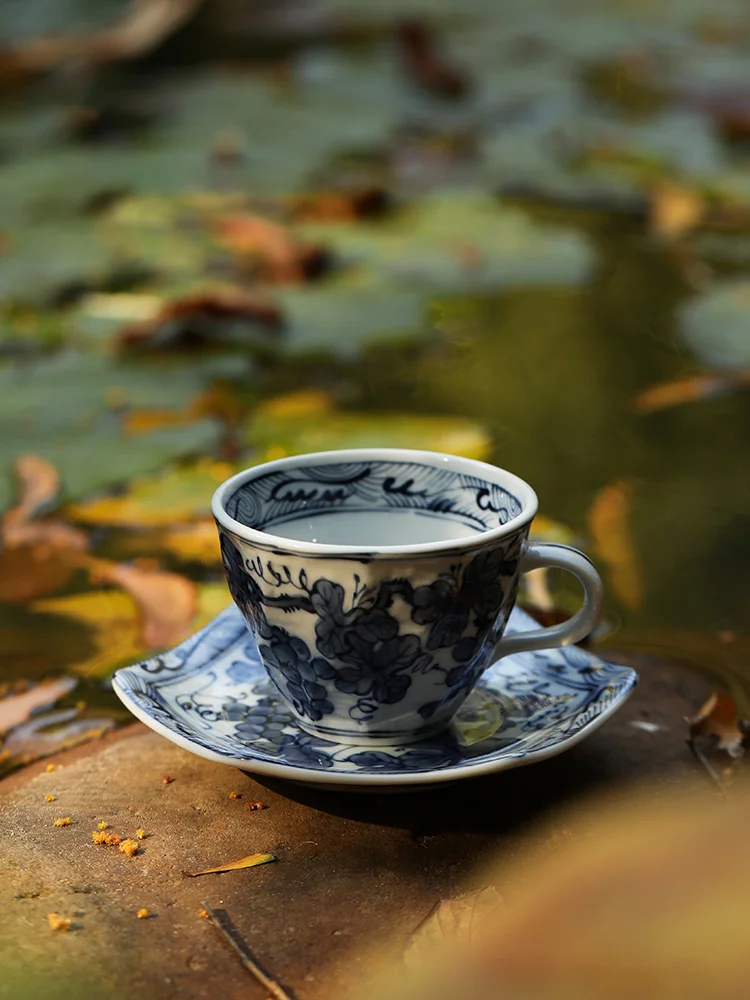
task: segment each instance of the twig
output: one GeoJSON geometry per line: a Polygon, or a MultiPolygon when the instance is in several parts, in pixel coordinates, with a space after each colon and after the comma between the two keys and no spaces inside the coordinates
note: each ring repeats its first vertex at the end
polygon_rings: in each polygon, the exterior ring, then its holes
{"type": "Polygon", "coordinates": [[[248,946],[239,933],[230,918],[226,910],[222,909],[214,909],[204,902],[202,904],[211,922],[238,955],[245,968],[268,990],[269,994],[278,1000],[294,1000],[293,995],[289,993],[277,982],[270,977],[256,962],[248,946]]]}
{"type": "Polygon", "coordinates": [[[705,770],[708,776],[717,787],[721,793],[722,797],[726,799],[726,790],[723,782],[720,776],[700,749],[692,738],[688,738],[686,742],[689,748],[695,757],[705,770]]]}

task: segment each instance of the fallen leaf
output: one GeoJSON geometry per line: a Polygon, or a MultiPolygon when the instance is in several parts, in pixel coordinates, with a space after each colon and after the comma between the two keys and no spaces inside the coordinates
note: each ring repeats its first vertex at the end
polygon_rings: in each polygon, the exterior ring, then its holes
{"type": "Polygon", "coordinates": [[[632,484],[625,480],[618,480],[606,486],[597,493],[587,515],[588,527],[598,556],[609,569],[609,578],[612,589],[624,606],[631,610],[637,610],[642,603],[643,587],[640,567],[637,560],[632,534],[631,522],[634,491],[632,484]]]}
{"type": "Polygon", "coordinates": [[[195,463],[169,468],[158,474],[132,480],[122,495],[103,497],[65,507],[65,515],[74,520],[88,524],[104,524],[131,527],[171,527],[178,533],[191,527],[180,523],[200,517],[207,518],[210,513],[210,501],[214,490],[238,469],[230,463],[204,459],[195,463]]]}
{"type": "Polygon", "coordinates": [[[0,734],[25,721],[31,714],[37,710],[51,705],[76,687],[77,682],[74,678],[64,677],[46,683],[40,684],[21,694],[8,696],[0,700],[0,734]]]}
{"type": "Polygon", "coordinates": [[[5,75],[14,75],[20,79],[26,75],[33,76],[70,63],[92,67],[105,63],[135,59],[144,56],[180,27],[199,6],[203,0],[142,0],[130,4],[127,12],[118,23],[94,32],[32,38],[4,50],[2,54],[5,75]]]}
{"type": "Polygon", "coordinates": [[[215,237],[221,246],[257,265],[259,272],[257,276],[278,283],[300,283],[309,277],[316,277],[325,266],[326,252],[318,246],[301,242],[288,227],[257,215],[244,214],[225,217],[217,221],[214,226],[215,237]]]}
{"type": "Polygon", "coordinates": [[[124,327],[117,338],[117,344],[122,348],[179,349],[199,348],[220,340],[224,325],[230,324],[232,329],[242,322],[240,341],[252,343],[259,326],[267,333],[278,333],[284,325],[282,313],[278,305],[262,294],[230,288],[185,296],[166,303],[152,317],[124,327]]]}
{"type": "Polygon", "coordinates": [[[735,384],[731,377],[712,373],[704,373],[667,381],[650,386],[637,395],[633,401],[632,408],[637,413],[646,414],[660,411],[687,403],[715,398],[726,394],[731,391],[735,384]]]}
{"type": "Polygon", "coordinates": [[[201,875],[226,872],[248,868],[278,860],[273,854],[267,853],[257,853],[223,865],[195,872],[186,872],[186,877],[196,877],[201,875]]]}
{"type": "Polygon", "coordinates": [[[70,930],[72,921],[68,918],[63,918],[58,914],[53,912],[48,914],[48,922],[50,929],[54,931],[65,932],[70,930]]]}
{"type": "Polygon", "coordinates": [[[492,886],[439,902],[414,932],[404,953],[403,961],[413,972],[429,964],[447,948],[463,948],[472,943],[481,932],[484,922],[504,906],[502,898],[492,886]]]}
{"type": "Polygon", "coordinates": [[[16,504],[3,516],[2,525],[7,530],[8,525],[27,523],[40,513],[56,499],[60,485],[59,475],[54,465],[42,457],[31,454],[19,456],[15,463],[15,471],[18,482],[18,498],[16,504]]]}
{"type": "Polygon", "coordinates": [[[89,559],[86,564],[94,577],[120,586],[134,599],[140,612],[142,638],[147,646],[159,648],[169,646],[186,637],[198,611],[198,597],[195,583],[175,573],[141,568],[137,566],[100,560],[89,559]]]}
{"type": "Polygon", "coordinates": [[[741,757],[744,751],[743,743],[746,735],[744,724],[739,718],[733,699],[726,693],[714,692],[694,717],[690,719],[689,734],[691,739],[701,736],[709,736],[715,739],[715,749],[725,751],[732,758],[741,757]]]}
{"type": "Polygon", "coordinates": [[[662,181],[653,190],[651,194],[649,226],[652,232],[660,237],[671,238],[680,236],[697,227],[706,215],[706,204],[700,192],[685,187],[672,181],[662,181]]]}

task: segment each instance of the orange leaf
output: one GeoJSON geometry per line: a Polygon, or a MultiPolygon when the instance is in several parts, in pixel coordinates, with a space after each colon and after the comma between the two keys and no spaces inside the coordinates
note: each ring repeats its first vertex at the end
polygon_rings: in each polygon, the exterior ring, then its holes
{"type": "Polygon", "coordinates": [[[151,569],[146,569],[133,565],[114,563],[103,560],[88,560],[87,565],[93,576],[122,587],[133,599],[139,608],[143,639],[149,647],[164,647],[172,645],[186,636],[198,609],[197,590],[193,582],[178,574],[151,569]]]}
{"type": "Polygon", "coordinates": [[[14,466],[18,480],[18,499],[16,505],[8,511],[3,519],[3,525],[26,523],[55,499],[59,491],[60,482],[58,472],[48,460],[32,454],[19,456],[14,466]]]}
{"type": "Polygon", "coordinates": [[[730,757],[740,757],[743,752],[743,741],[745,736],[733,699],[726,693],[714,692],[694,717],[690,721],[690,738],[706,735],[717,737],[716,748],[727,752],[730,757]]]}
{"type": "Polygon", "coordinates": [[[196,872],[186,872],[187,877],[196,877],[201,875],[231,871],[249,868],[278,860],[273,854],[267,853],[257,853],[226,864],[196,872]]]}
{"type": "Polygon", "coordinates": [[[624,606],[632,610],[638,609],[642,601],[642,578],[634,547],[631,528],[631,517],[634,492],[632,484],[623,479],[605,486],[596,496],[588,512],[588,526],[599,558],[608,565],[610,572],[609,577],[612,588],[624,606]]]}
{"type": "Polygon", "coordinates": [[[648,387],[635,397],[632,405],[635,412],[643,414],[652,413],[683,404],[717,397],[730,391],[733,386],[733,380],[723,375],[705,373],[667,381],[648,387]]]}

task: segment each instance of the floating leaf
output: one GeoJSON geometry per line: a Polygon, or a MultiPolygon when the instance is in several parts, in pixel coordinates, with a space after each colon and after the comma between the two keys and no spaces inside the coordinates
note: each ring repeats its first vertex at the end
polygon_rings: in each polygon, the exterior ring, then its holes
{"type": "MultiPolygon", "coordinates": [[[[70,672],[83,677],[108,677],[115,669],[144,658],[153,651],[142,632],[142,616],[134,599],[129,593],[115,589],[105,589],[39,600],[30,606],[45,626],[45,636],[57,643],[57,659],[70,672]]],[[[225,582],[197,586],[197,611],[189,629],[198,630],[232,602],[225,582]]],[[[46,663],[52,651],[47,645],[36,655],[41,666],[46,663]]],[[[24,649],[18,649],[17,658],[22,659],[24,649]]],[[[4,634],[4,628],[0,623],[0,639],[4,634]]]]}
{"type": "Polygon", "coordinates": [[[718,374],[704,373],[671,380],[653,385],[639,393],[633,401],[634,412],[645,414],[659,411],[692,402],[719,397],[730,392],[735,384],[731,378],[718,374]]]}
{"type": "Polygon", "coordinates": [[[207,874],[220,873],[253,867],[278,860],[273,854],[267,853],[257,853],[242,858],[236,861],[215,867],[195,872],[186,872],[187,877],[196,877],[207,874]]]}
{"type": "Polygon", "coordinates": [[[40,513],[56,499],[60,486],[59,475],[56,468],[48,461],[31,453],[19,457],[15,464],[15,470],[18,481],[18,496],[16,504],[2,519],[3,526],[27,522],[40,513]]]}
{"type": "Polygon", "coordinates": [[[487,458],[490,447],[490,436],[478,423],[459,417],[422,416],[413,414],[363,413],[328,410],[319,395],[305,393],[300,395],[295,394],[270,401],[260,406],[245,427],[245,440],[265,458],[331,449],[366,447],[391,447],[416,448],[453,453],[477,459],[487,458]]]}
{"type": "Polygon", "coordinates": [[[683,235],[698,226],[705,215],[706,207],[704,199],[699,192],[667,180],[656,186],[652,192],[649,224],[652,232],[661,237],[672,238],[683,235]]]}
{"type": "Polygon", "coordinates": [[[750,370],[750,279],[719,283],[684,306],[680,312],[682,335],[687,345],[704,364],[715,369],[732,372],[750,370]]]}
{"type": "Polygon", "coordinates": [[[23,722],[36,711],[49,706],[75,688],[77,680],[73,678],[64,677],[56,680],[36,685],[29,690],[17,695],[8,695],[0,700],[0,734],[23,722]]]}
{"type": "Polygon", "coordinates": [[[609,567],[609,578],[613,591],[628,609],[637,610],[642,603],[643,587],[640,567],[636,556],[631,525],[634,490],[632,484],[624,480],[618,480],[601,489],[594,499],[587,516],[589,529],[598,557],[609,567]]]}
{"type": "Polygon", "coordinates": [[[404,954],[404,962],[413,972],[427,967],[446,949],[464,948],[474,942],[481,933],[485,922],[505,905],[494,887],[486,887],[455,898],[441,901],[425,919],[415,931],[404,954]]]}
{"type": "Polygon", "coordinates": [[[148,646],[160,648],[169,646],[185,638],[196,615],[198,606],[196,585],[186,578],[177,574],[154,569],[147,569],[137,566],[90,559],[87,564],[96,578],[116,584],[126,590],[135,601],[140,611],[142,637],[148,646]]]}
{"type": "Polygon", "coordinates": [[[8,365],[0,370],[0,511],[10,504],[12,483],[9,466],[20,456],[31,452],[54,464],[59,471],[65,496],[75,497],[159,468],[167,461],[211,448],[218,441],[221,425],[210,419],[196,420],[186,426],[163,427],[148,433],[128,434],[125,418],[131,410],[184,408],[224,366],[212,363],[203,364],[199,371],[172,358],[168,365],[157,363],[139,366],[114,363],[108,359],[68,352],[32,365],[8,365]]]}
{"type": "Polygon", "coordinates": [[[204,459],[196,463],[170,468],[156,475],[136,478],[129,485],[126,493],[69,505],[65,510],[66,515],[74,520],[90,524],[105,524],[127,526],[169,526],[210,514],[211,497],[217,486],[236,471],[232,464],[204,459]]]}
{"type": "Polygon", "coordinates": [[[324,238],[348,264],[372,268],[383,282],[405,284],[412,289],[439,289],[444,294],[461,291],[544,285],[577,285],[588,279],[594,266],[594,254],[586,238],[576,231],[538,224],[518,210],[504,207],[492,197],[471,192],[450,192],[429,195],[391,221],[369,224],[301,228],[311,239],[324,238]]]}

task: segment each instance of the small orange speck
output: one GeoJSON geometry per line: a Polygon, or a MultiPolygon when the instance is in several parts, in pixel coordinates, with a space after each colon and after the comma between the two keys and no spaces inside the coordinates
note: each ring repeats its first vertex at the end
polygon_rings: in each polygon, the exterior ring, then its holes
{"type": "Polygon", "coordinates": [[[72,821],[70,816],[66,817],[59,817],[54,820],[54,827],[64,827],[70,825],[72,821]]]}
{"type": "Polygon", "coordinates": [[[245,803],[245,809],[252,811],[261,810],[265,808],[264,804],[262,802],[254,800],[250,800],[245,803]]]}
{"type": "Polygon", "coordinates": [[[146,831],[142,828],[138,828],[136,831],[136,837],[138,841],[143,840],[146,836],[146,831]]]}
{"type": "Polygon", "coordinates": [[[175,779],[169,775],[163,775],[162,780],[164,784],[168,784],[172,783],[175,779]]]}
{"type": "Polygon", "coordinates": [[[238,799],[242,798],[242,794],[235,791],[233,791],[229,793],[229,798],[235,800],[233,799],[238,799]]]}
{"type": "Polygon", "coordinates": [[[106,844],[108,835],[104,831],[94,830],[92,833],[92,839],[95,844],[106,844]]]}
{"type": "Polygon", "coordinates": [[[52,802],[56,799],[55,795],[51,794],[47,794],[46,796],[45,794],[45,801],[48,802],[52,802]]]}
{"type": "Polygon", "coordinates": [[[119,850],[129,857],[131,857],[137,853],[139,849],[139,845],[137,841],[128,838],[119,843],[119,850]]]}
{"type": "Polygon", "coordinates": [[[51,930],[56,931],[66,932],[70,929],[71,923],[70,919],[61,917],[58,913],[53,912],[48,914],[48,923],[51,930]]]}
{"type": "Polygon", "coordinates": [[[198,916],[203,919],[208,919],[209,915],[208,911],[204,908],[200,910],[199,909],[198,916]]]}
{"type": "Polygon", "coordinates": [[[138,919],[147,919],[150,915],[148,908],[140,908],[137,912],[138,919]]]}
{"type": "Polygon", "coordinates": [[[49,763],[46,767],[46,772],[50,772],[55,770],[55,765],[51,763],[49,763]]]}
{"type": "Polygon", "coordinates": [[[108,829],[109,825],[107,822],[103,821],[99,823],[97,828],[100,830],[104,830],[108,829]]]}

